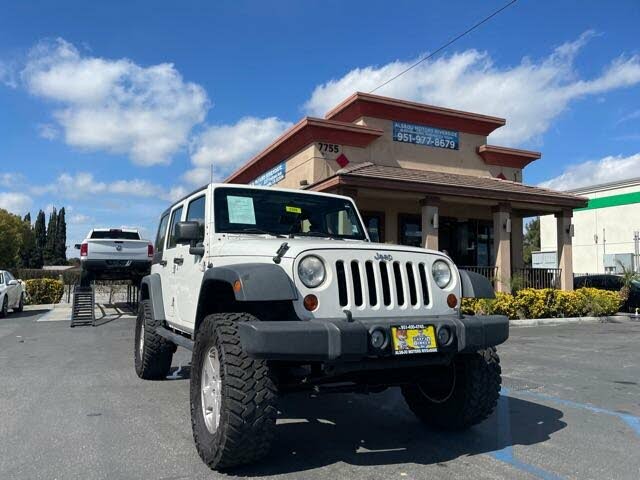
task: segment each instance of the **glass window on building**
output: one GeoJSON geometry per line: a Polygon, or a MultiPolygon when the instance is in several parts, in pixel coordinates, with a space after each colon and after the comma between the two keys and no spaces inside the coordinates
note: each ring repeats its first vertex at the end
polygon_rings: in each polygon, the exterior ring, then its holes
{"type": "Polygon", "coordinates": [[[380,243],[384,243],[385,239],[384,230],[384,213],[380,212],[362,212],[362,217],[370,238],[372,242],[380,243]]]}
{"type": "Polygon", "coordinates": [[[400,214],[398,218],[399,236],[399,243],[403,245],[418,247],[422,247],[422,223],[420,215],[400,214]]]}

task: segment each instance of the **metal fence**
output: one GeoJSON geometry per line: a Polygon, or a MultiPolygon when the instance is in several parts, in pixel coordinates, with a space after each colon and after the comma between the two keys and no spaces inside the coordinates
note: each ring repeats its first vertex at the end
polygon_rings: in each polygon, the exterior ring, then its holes
{"type": "Polygon", "coordinates": [[[459,269],[464,270],[470,271],[484,276],[493,282],[495,280],[497,273],[497,267],[493,266],[486,266],[469,265],[465,266],[458,266],[459,269]]]}
{"type": "Polygon", "coordinates": [[[512,283],[518,288],[534,288],[538,289],[547,288],[557,289],[560,288],[560,281],[561,269],[557,268],[553,269],[547,268],[515,268],[512,273],[512,283]]]}

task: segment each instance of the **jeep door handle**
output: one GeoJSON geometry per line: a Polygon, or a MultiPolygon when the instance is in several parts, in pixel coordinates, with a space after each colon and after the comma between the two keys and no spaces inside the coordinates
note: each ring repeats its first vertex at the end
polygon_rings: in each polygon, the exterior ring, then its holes
{"type": "Polygon", "coordinates": [[[180,257],[174,257],[173,262],[178,265],[182,265],[184,261],[184,259],[180,257]]]}
{"type": "Polygon", "coordinates": [[[166,260],[162,260],[158,263],[163,267],[166,267],[167,266],[167,262],[166,260]]]}

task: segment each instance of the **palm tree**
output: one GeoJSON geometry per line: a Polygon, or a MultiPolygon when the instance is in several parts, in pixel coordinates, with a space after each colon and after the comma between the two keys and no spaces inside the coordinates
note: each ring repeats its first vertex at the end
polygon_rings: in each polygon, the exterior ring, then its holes
{"type": "Polygon", "coordinates": [[[633,269],[627,269],[622,262],[618,261],[619,264],[623,272],[621,276],[622,282],[622,286],[619,293],[624,305],[628,302],[631,290],[632,282],[640,280],[640,273],[633,272],[633,269]]]}

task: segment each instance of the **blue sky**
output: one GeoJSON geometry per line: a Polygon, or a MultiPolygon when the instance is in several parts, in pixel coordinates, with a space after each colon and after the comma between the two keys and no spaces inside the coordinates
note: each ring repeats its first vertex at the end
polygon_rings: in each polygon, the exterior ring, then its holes
{"type": "MultiPolygon", "coordinates": [[[[304,115],[318,116],[355,90],[367,91],[504,3],[499,1],[307,2],[298,1],[168,2],[10,2],[2,0],[0,26],[0,207],[21,213],[55,205],[70,208],[70,243],[77,242],[92,225],[139,225],[151,237],[158,215],[173,197],[196,186],[208,177],[206,165],[214,160],[216,174],[223,177],[304,115]]],[[[525,170],[525,182],[561,188],[640,175],[640,42],[636,31],[640,21],[640,3],[632,0],[616,2],[615,9],[596,1],[519,2],[439,55],[375,93],[506,117],[508,125],[490,137],[490,143],[543,151],[543,157],[525,170]]]]}

